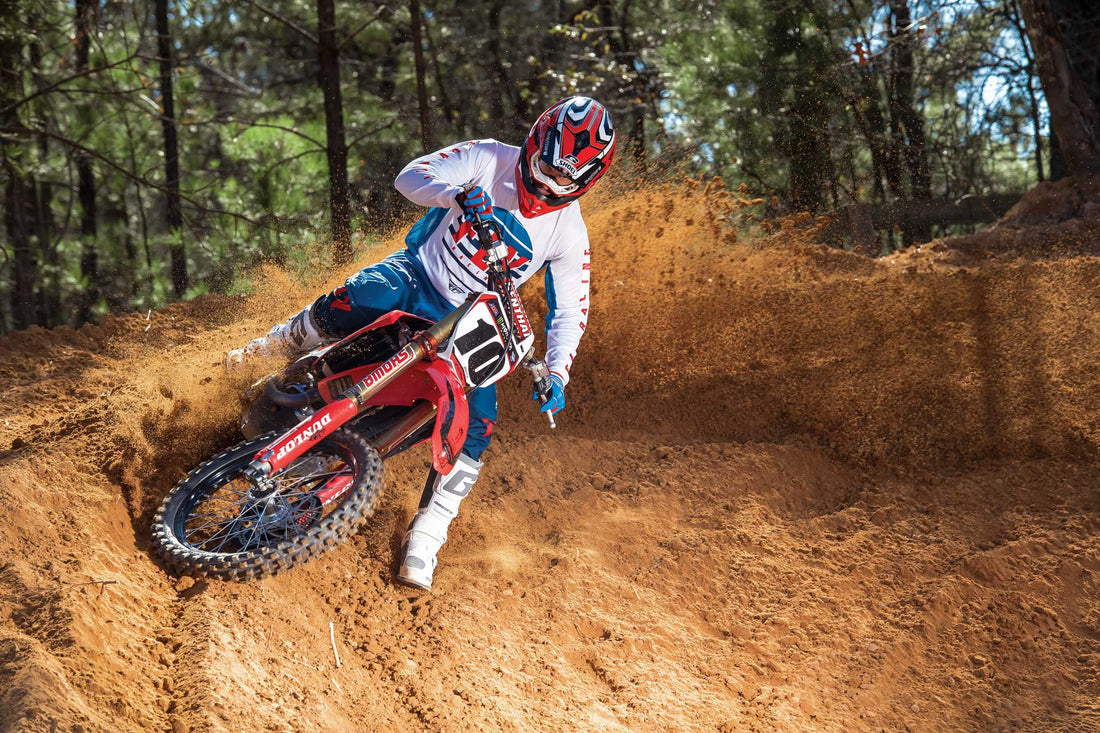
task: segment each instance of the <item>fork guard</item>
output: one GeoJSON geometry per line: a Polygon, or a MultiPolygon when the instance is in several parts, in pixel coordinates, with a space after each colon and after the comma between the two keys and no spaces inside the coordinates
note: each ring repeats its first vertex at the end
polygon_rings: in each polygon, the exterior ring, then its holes
{"type": "MultiPolygon", "coordinates": [[[[422,399],[434,404],[437,408],[431,440],[434,468],[445,475],[451,471],[466,440],[469,421],[469,407],[463,383],[448,360],[435,359],[414,363],[399,377],[363,403],[363,407],[396,405],[411,406],[422,399]]],[[[364,378],[377,368],[377,363],[359,367],[320,381],[317,387],[322,398],[329,403],[339,399],[347,385],[364,378]]]]}

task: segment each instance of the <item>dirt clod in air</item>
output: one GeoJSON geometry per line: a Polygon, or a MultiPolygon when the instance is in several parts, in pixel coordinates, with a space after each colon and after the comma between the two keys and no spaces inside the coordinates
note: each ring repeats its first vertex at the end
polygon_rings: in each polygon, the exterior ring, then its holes
{"type": "MultiPolygon", "coordinates": [[[[208,297],[151,313],[114,316],[82,329],[28,330],[0,339],[0,512],[0,731],[455,730],[759,731],[962,730],[1088,731],[1100,729],[1100,465],[1100,263],[1087,243],[1098,209],[1049,185],[986,233],[930,243],[879,261],[815,244],[818,222],[807,218],[760,224],[753,203],[710,183],[663,190],[660,205],[643,192],[585,201],[592,246],[593,309],[556,432],[533,410],[524,378],[511,379],[501,390],[501,419],[480,480],[452,528],[431,596],[393,584],[394,552],[422,488],[427,456],[416,450],[387,465],[387,496],[371,525],[345,546],[285,575],[246,585],[169,577],[150,556],[149,521],[160,499],[191,467],[234,441],[243,389],[272,364],[228,378],[221,370],[222,353],[265,331],[348,273],[306,287],[273,268],[256,273],[258,292],[249,299],[208,297]]],[[[534,283],[524,295],[536,315],[546,311],[534,283]]]]}

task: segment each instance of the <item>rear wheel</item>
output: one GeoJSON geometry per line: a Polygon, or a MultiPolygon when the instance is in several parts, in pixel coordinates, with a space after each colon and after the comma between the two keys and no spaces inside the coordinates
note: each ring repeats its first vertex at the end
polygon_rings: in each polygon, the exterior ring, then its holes
{"type": "Polygon", "coordinates": [[[372,515],[383,483],[380,456],[361,435],[343,428],[326,437],[259,488],[241,473],[258,451],[278,435],[272,433],[239,443],[194,469],[166,497],[153,522],[153,540],[158,551],[177,573],[241,581],[271,575],[299,564],[339,544],[372,515]]]}

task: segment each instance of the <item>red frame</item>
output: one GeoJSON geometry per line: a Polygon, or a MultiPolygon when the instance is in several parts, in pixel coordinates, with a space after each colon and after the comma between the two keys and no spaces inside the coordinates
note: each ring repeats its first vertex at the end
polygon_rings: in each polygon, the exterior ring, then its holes
{"type": "MultiPolygon", "coordinates": [[[[469,420],[469,409],[463,380],[458,377],[455,366],[449,359],[440,359],[433,354],[429,360],[422,359],[408,367],[406,371],[367,401],[364,405],[411,405],[420,399],[434,402],[438,408],[431,438],[434,468],[444,475],[451,471],[465,442],[469,420]]],[[[321,380],[317,388],[326,405],[300,424],[257,453],[255,460],[267,462],[273,471],[279,471],[308,449],[309,445],[322,439],[359,415],[359,402],[332,393],[331,384],[335,379],[351,377],[353,385],[389,361],[397,362],[406,350],[402,349],[385,361],[344,371],[321,380]]],[[[368,331],[392,324],[403,317],[410,317],[429,325],[429,320],[401,311],[392,311],[345,338],[351,338],[368,331]]],[[[318,358],[346,339],[317,352],[318,358]]]]}
{"type": "MultiPolygon", "coordinates": [[[[464,386],[450,360],[432,359],[422,360],[410,367],[406,373],[368,400],[364,405],[412,405],[418,400],[426,400],[437,404],[436,420],[431,439],[433,454],[433,466],[443,474],[449,473],[465,441],[469,419],[469,409],[464,386]],[[453,400],[455,411],[448,422],[447,417],[453,400]]],[[[332,403],[340,398],[340,394],[332,394],[330,388],[333,380],[350,377],[353,384],[367,376],[383,362],[378,362],[338,373],[319,382],[318,390],[325,403],[332,403]]],[[[431,324],[430,319],[394,309],[342,340],[319,352],[319,357],[343,341],[375,329],[391,325],[403,318],[411,318],[423,323],[425,327],[431,324]]]]}

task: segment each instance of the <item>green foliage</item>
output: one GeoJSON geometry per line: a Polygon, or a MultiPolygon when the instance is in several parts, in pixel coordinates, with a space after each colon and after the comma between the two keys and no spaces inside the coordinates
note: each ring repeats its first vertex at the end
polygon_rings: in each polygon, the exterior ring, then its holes
{"type": "Polygon", "coordinates": [[[1018,28],[1011,22],[1014,2],[983,3],[795,0],[747,0],[737,3],[709,3],[698,10],[700,23],[690,22],[695,10],[684,10],[682,22],[671,24],[671,41],[660,48],[660,65],[670,70],[665,108],[672,122],[668,131],[697,152],[697,165],[735,184],[745,184],[758,193],[777,194],[795,208],[823,209],[854,201],[934,195],[952,197],[995,190],[1020,190],[1037,179],[1028,159],[1046,131],[1034,129],[1032,115],[1046,117],[1039,98],[1034,104],[1026,90],[1036,84],[1018,28]],[[909,154],[923,155],[931,179],[928,190],[903,163],[909,154]],[[920,130],[910,130],[903,120],[910,109],[921,122],[920,130]],[[906,13],[909,21],[894,26],[897,13],[906,13]]]}
{"type": "MultiPolygon", "coordinates": [[[[663,0],[596,0],[544,3],[473,0],[461,4],[421,2],[431,138],[436,146],[480,136],[519,143],[539,111],[567,94],[594,94],[610,107],[618,125],[621,161],[631,156],[657,161],[653,169],[717,175],[794,208],[821,210],[853,202],[1021,189],[1033,181],[1041,101],[1014,0],[911,0],[707,0],[691,5],[663,0]],[[901,27],[891,19],[904,11],[912,24],[901,27]]],[[[175,118],[179,139],[183,228],[172,235],[166,224],[163,106],[152,5],[97,2],[86,75],[75,74],[73,5],[42,0],[15,0],[0,27],[0,67],[18,70],[0,95],[4,177],[21,181],[31,228],[19,237],[10,224],[0,240],[0,333],[15,324],[13,300],[20,267],[33,276],[36,319],[44,326],[75,322],[74,302],[96,291],[95,311],[155,307],[171,299],[171,250],[183,246],[190,282],[187,298],[205,292],[247,292],[250,266],[271,261],[304,276],[329,262],[329,181],[323,101],[318,85],[317,8],[312,0],[280,0],[261,4],[200,0],[170,2],[175,118]],[[98,269],[92,281],[82,265],[77,160],[91,162],[95,186],[98,269]]],[[[340,0],[335,9],[356,251],[369,251],[376,234],[407,220],[411,208],[392,189],[392,179],[421,149],[409,7],[340,0]]],[[[1,211],[11,223],[11,186],[1,211]]]]}

